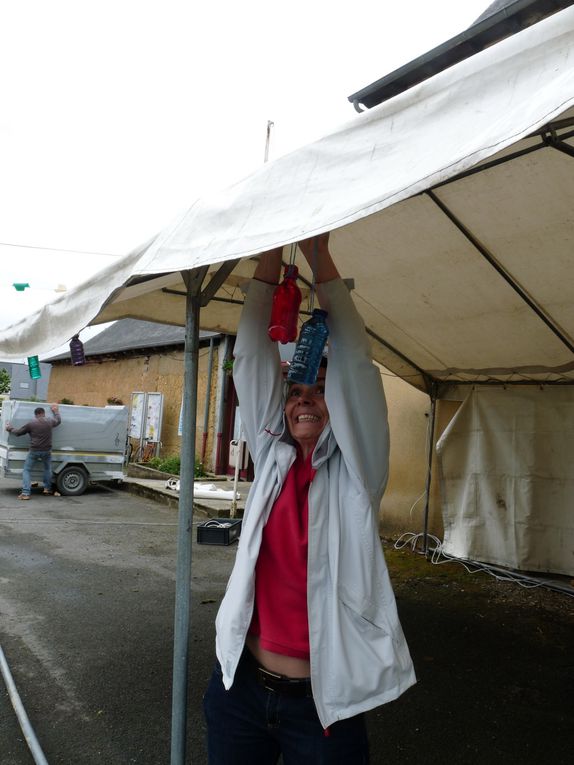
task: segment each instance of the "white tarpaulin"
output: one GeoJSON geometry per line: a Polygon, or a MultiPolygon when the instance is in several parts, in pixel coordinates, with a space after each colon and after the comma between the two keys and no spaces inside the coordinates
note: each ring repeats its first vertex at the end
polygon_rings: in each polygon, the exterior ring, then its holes
{"type": "Polygon", "coordinates": [[[242,298],[239,286],[253,271],[248,255],[332,229],[332,252],[343,276],[355,278],[354,298],[371,334],[375,359],[424,391],[435,381],[574,380],[574,302],[571,298],[574,189],[574,7],[569,7],[460,63],[367,112],[322,139],[269,164],[223,192],[197,201],[181,219],[161,233],[140,255],[132,254],[28,319],[1,333],[0,357],[7,359],[50,352],[87,324],[131,317],[183,325],[185,312],[185,288],[179,271],[208,264],[210,277],[225,260],[242,259],[201,311],[201,327],[217,331],[235,331],[242,298]]]}
{"type": "MultiPolygon", "coordinates": [[[[572,6],[496,44],[365,113],[329,135],[264,167],[222,193],[196,201],[190,210],[139,253],[133,253],[32,316],[0,333],[0,357],[7,359],[51,352],[88,324],[128,317],[184,325],[187,290],[180,271],[195,271],[189,285],[204,284],[199,322],[205,330],[234,332],[242,303],[241,285],[254,271],[250,255],[330,230],[333,254],[342,276],[355,279],[354,299],[371,335],[374,359],[422,390],[434,391],[440,382],[502,381],[574,382],[574,304],[571,287],[574,234],[574,10],[572,6]]],[[[178,762],[184,762],[185,703],[191,558],[193,443],[195,430],[189,427],[184,431],[180,503],[174,651],[174,716],[172,738],[178,762]]],[[[190,384],[183,398],[189,420],[193,393],[190,384]]],[[[197,329],[196,314],[189,309],[187,326],[197,329]]],[[[562,542],[548,533],[549,550],[562,542]]],[[[187,365],[185,379],[192,379],[191,365],[187,365]]],[[[200,300],[188,301],[195,311],[200,300]]]]}
{"type": "Polygon", "coordinates": [[[481,388],[474,390],[466,399],[437,444],[444,529],[443,552],[455,557],[501,565],[524,571],[551,572],[574,576],[574,472],[571,465],[574,452],[574,390],[571,386],[517,387],[481,388]]]}

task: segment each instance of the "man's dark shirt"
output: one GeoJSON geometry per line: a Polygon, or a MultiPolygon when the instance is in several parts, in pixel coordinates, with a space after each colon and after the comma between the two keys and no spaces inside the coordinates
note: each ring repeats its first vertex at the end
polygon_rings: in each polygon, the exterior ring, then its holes
{"type": "Polygon", "coordinates": [[[30,447],[31,451],[51,451],[52,447],[52,429],[61,423],[61,416],[55,412],[53,418],[48,418],[44,416],[35,418],[19,428],[16,428],[11,431],[13,435],[19,436],[28,433],[30,436],[30,447]]]}

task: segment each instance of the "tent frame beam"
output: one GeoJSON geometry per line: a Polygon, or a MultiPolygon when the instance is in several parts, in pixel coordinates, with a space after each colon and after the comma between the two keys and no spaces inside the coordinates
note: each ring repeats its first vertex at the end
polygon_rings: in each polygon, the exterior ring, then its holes
{"type": "MultiPolygon", "coordinates": [[[[426,392],[430,392],[433,384],[433,378],[425,372],[406,356],[376,334],[373,330],[366,326],[366,331],[375,341],[388,350],[417,372],[424,381],[426,392]]],[[[243,306],[243,301],[231,298],[216,297],[213,293],[210,299],[217,302],[221,302],[243,306]]],[[[171,288],[163,288],[162,292],[168,294],[185,297],[186,293],[180,290],[176,290],[171,288]]],[[[305,278],[299,277],[302,282],[308,286],[311,285],[305,278]]],[[[301,315],[311,315],[310,311],[300,310],[301,315]]],[[[232,261],[234,266],[239,261],[232,261]]],[[[201,304],[206,305],[209,300],[201,304]]],[[[223,283],[225,276],[220,282],[223,283]]],[[[232,268],[228,271],[231,272],[232,268]]]]}
{"type": "MultiPolygon", "coordinates": [[[[574,119],[567,119],[549,123],[528,137],[535,138],[540,138],[540,142],[528,147],[486,162],[455,175],[448,179],[432,186],[431,192],[463,179],[522,157],[545,148],[555,148],[574,156],[574,149],[564,141],[574,136],[574,130],[557,136],[557,131],[573,127],[574,119]]],[[[424,194],[428,192],[420,192],[424,194]]]]}
{"type": "Polygon", "coordinates": [[[560,151],[566,154],[571,157],[574,157],[574,148],[562,140],[553,138],[548,140],[548,145],[555,149],[560,151]]]}
{"type": "Polygon", "coordinates": [[[474,235],[438,196],[431,189],[424,192],[447,217],[471,244],[530,308],[546,325],[557,338],[567,347],[570,352],[574,353],[574,345],[564,334],[561,330],[542,309],[499,263],[494,256],[474,235]]]}
{"type": "MultiPolygon", "coordinates": [[[[243,300],[228,298],[219,297],[215,295],[211,297],[211,301],[220,302],[238,305],[243,307],[243,300]]],[[[179,297],[186,297],[186,292],[179,290],[171,288],[162,288],[161,291],[162,293],[179,297]]]]}
{"type": "Polygon", "coordinates": [[[233,260],[225,261],[218,270],[212,277],[208,286],[204,290],[201,295],[201,305],[206,306],[212,299],[216,299],[215,294],[217,291],[223,284],[225,280],[231,273],[239,261],[239,259],[235,259],[233,260]]]}
{"type": "MultiPolygon", "coordinates": [[[[372,329],[365,325],[365,329],[368,335],[374,339],[378,343],[404,362],[418,373],[424,381],[426,392],[431,393],[433,380],[429,375],[406,356],[384,340],[376,333],[372,329]]],[[[310,289],[312,289],[312,284],[304,277],[299,274],[297,279],[310,289]]],[[[354,279],[344,279],[350,290],[354,289],[354,279]]],[[[302,311],[300,313],[311,313],[302,311]]]]}
{"type": "Polygon", "coordinates": [[[534,380],[530,379],[518,380],[501,380],[491,379],[482,381],[474,380],[437,379],[436,381],[439,386],[441,391],[452,387],[469,386],[493,386],[506,388],[516,386],[536,386],[541,388],[549,386],[574,386],[574,380],[534,380]]]}

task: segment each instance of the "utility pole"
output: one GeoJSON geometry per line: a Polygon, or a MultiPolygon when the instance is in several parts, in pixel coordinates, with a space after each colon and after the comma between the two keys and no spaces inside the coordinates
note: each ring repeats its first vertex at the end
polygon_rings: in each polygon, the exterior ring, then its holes
{"type": "Polygon", "coordinates": [[[267,122],[266,141],[265,146],[264,163],[268,162],[269,151],[271,132],[271,128],[274,127],[274,122],[269,120],[267,122]]]}

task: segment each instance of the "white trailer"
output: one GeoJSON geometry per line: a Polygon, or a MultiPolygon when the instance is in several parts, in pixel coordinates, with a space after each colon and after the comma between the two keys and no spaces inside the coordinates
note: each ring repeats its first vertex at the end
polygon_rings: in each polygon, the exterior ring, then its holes
{"type": "MultiPolygon", "coordinates": [[[[124,406],[93,407],[89,406],[59,405],[62,423],[53,430],[52,467],[55,485],[61,494],[77,496],[84,493],[90,482],[111,481],[122,481],[127,460],[128,428],[128,408],[124,406]]],[[[25,401],[8,400],[3,402],[0,421],[0,469],[5,477],[21,480],[24,463],[29,450],[30,440],[28,435],[16,436],[6,431],[5,426],[9,422],[17,429],[34,418],[34,409],[43,405],[49,418],[52,414],[49,404],[25,401]]],[[[42,480],[42,463],[32,471],[32,481],[42,480]]]]}

